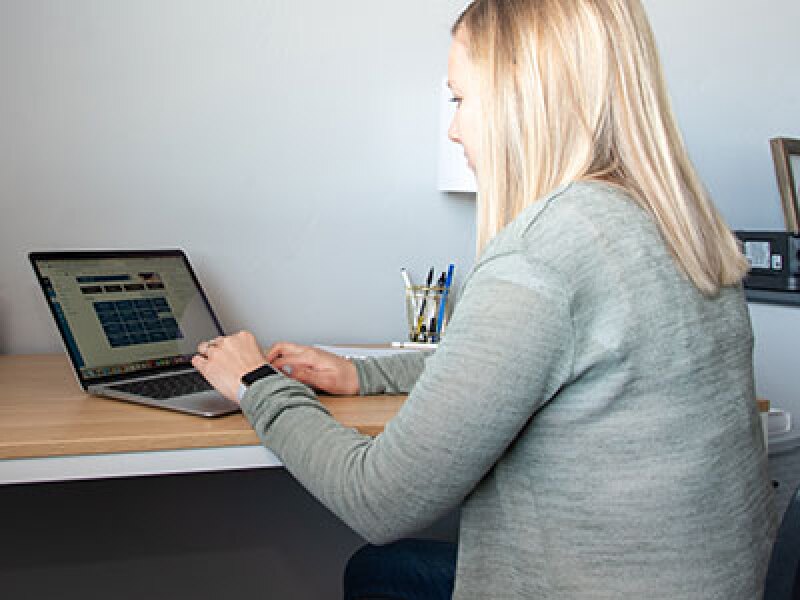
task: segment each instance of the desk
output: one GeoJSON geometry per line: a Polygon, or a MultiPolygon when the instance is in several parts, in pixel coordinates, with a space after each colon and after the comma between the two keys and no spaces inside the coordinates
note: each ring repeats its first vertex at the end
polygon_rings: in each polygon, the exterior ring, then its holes
{"type": "MultiPolygon", "coordinates": [[[[280,461],[263,446],[242,414],[209,419],[92,396],[81,390],[64,355],[0,355],[0,484],[23,483],[240,469],[281,466],[280,461]]],[[[369,435],[376,435],[396,413],[404,400],[403,396],[343,397],[323,396],[321,400],[339,422],[369,435]]]]}

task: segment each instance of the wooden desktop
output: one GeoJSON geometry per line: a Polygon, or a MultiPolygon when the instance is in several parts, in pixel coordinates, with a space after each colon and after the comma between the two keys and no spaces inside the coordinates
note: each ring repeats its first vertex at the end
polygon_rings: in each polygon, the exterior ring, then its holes
{"type": "MultiPolygon", "coordinates": [[[[92,396],[81,390],[64,354],[0,356],[0,484],[143,475],[280,466],[276,457],[263,446],[241,413],[217,418],[203,418],[92,396]]],[[[400,408],[405,396],[344,397],[322,396],[321,401],[339,422],[369,435],[377,435],[400,408]]]]}

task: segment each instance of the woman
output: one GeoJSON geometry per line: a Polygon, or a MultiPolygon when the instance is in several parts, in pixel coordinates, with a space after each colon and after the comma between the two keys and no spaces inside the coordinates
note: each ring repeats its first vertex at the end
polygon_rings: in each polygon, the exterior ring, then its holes
{"type": "Polygon", "coordinates": [[[759,598],[772,537],[765,452],[754,399],[751,328],[739,281],[748,267],[734,239],[710,201],[687,156],[669,106],[652,34],[639,0],[475,0],[455,23],[448,79],[458,107],[449,135],[462,145],[478,180],[478,260],[437,352],[349,362],[310,348],[278,343],[264,356],[247,333],[202,344],[194,364],[219,389],[235,400],[242,375],[252,371],[240,404],[259,435],[308,489],[370,542],[383,545],[408,535],[461,505],[457,567],[454,552],[420,543],[366,549],[351,562],[345,597],[442,598],[478,598],[759,598]],[[409,399],[379,437],[371,439],[336,424],[305,384],[334,393],[409,392],[409,399]],[[415,556],[435,556],[435,564],[414,580],[415,556]],[[429,592],[391,587],[421,584],[430,586],[429,592]],[[259,368],[266,362],[291,376],[259,368]],[[381,554],[411,561],[393,564],[381,554]]]}

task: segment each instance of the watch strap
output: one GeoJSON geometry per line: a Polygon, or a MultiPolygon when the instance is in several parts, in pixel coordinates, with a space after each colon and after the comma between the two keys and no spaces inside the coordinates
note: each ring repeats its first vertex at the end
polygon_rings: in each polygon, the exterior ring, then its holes
{"type": "Polygon", "coordinates": [[[248,387],[259,380],[273,375],[277,375],[278,373],[270,364],[265,364],[247,373],[241,377],[241,383],[248,387]]]}

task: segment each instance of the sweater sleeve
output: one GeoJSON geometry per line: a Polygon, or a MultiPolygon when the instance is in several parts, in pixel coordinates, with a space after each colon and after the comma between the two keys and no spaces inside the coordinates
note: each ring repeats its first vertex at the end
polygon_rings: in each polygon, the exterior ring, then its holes
{"type": "Polygon", "coordinates": [[[356,366],[359,382],[359,387],[361,395],[382,394],[386,393],[393,394],[408,393],[419,378],[424,368],[426,358],[432,354],[431,352],[405,352],[383,357],[352,360],[356,366]]]}
{"type": "Polygon", "coordinates": [[[361,535],[373,543],[385,543],[406,536],[431,523],[460,504],[498,460],[529,420],[567,382],[572,369],[573,339],[568,297],[553,270],[533,267],[516,253],[491,258],[475,268],[438,350],[429,357],[405,404],[375,439],[346,428],[331,418],[308,387],[281,376],[260,380],[248,390],[241,407],[262,441],[277,454],[289,471],[324,504],[361,535]]]}

